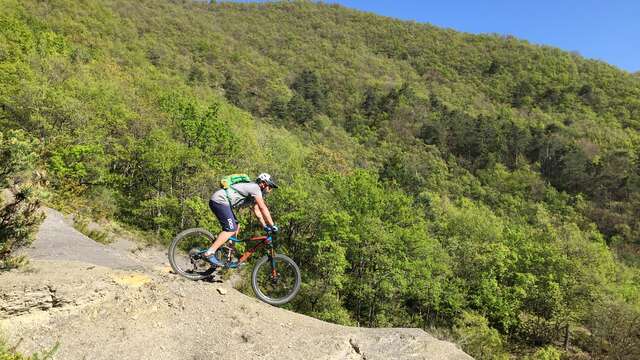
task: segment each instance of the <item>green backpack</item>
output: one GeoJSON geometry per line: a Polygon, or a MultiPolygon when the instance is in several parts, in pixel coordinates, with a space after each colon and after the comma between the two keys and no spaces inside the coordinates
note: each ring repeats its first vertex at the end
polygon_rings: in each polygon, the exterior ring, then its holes
{"type": "Polygon", "coordinates": [[[248,183],[253,180],[246,174],[234,174],[223,177],[220,181],[220,186],[225,192],[228,201],[231,208],[233,207],[228,193],[228,189],[231,189],[242,196],[247,197],[241,193],[233,187],[234,184],[243,183],[248,183]]]}
{"type": "Polygon", "coordinates": [[[233,187],[232,186],[232,185],[240,183],[247,183],[252,181],[252,179],[246,174],[233,174],[223,177],[220,181],[220,186],[221,188],[226,190],[233,187]]]}

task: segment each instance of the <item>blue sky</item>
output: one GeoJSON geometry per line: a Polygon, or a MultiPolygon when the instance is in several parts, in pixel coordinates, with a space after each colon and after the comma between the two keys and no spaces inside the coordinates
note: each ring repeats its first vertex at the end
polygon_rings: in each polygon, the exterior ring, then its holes
{"type": "Polygon", "coordinates": [[[434,25],[471,33],[490,33],[509,34],[536,44],[550,45],[569,51],[576,51],[585,57],[601,60],[631,72],[640,71],[640,0],[600,0],[555,0],[518,1],[494,0],[383,1],[346,0],[332,0],[324,2],[341,4],[347,7],[401,19],[430,23],[434,25]]]}

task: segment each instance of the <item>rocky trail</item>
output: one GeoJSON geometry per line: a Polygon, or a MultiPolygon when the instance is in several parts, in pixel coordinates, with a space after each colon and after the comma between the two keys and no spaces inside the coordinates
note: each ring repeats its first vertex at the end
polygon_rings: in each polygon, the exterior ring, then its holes
{"type": "Polygon", "coordinates": [[[45,350],[59,343],[54,359],[403,359],[472,359],[453,344],[436,339],[420,329],[373,329],[339,326],[265,304],[234,289],[229,282],[195,282],[183,279],[169,272],[164,249],[141,248],[135,243],[121,239],[107,246],[95,242],[74,229],[58,211],[47,209],[47,216],[32,247],[25,250],[31,261],[29,268],[0,273],[0,326],[11,344],[18,344],[18,350],[25,353],[45,350]]]}

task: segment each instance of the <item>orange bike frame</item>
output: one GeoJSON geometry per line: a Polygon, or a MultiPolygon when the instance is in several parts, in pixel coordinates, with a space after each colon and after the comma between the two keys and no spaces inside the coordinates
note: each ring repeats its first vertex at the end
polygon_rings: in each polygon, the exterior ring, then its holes
{"type": "MultiPolygon", "coordinates": [[[[270,245],[272,240],[270,236],[259,236],[253,237],[244,241],[257,241],[258,243],[250,249],[245,251],[239,259],[237,263],[242,263],[247,261],[259,248],[270,245]]],[[[271,256],[273,256],[275,251],[271,247],[271,256]]]]}

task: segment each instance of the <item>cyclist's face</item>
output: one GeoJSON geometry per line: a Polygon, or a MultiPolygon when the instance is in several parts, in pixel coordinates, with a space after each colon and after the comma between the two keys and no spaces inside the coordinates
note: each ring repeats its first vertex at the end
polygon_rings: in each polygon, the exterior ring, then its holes
{"type": "Polygon", "coordinates": [[[264,192],[268,194],[269,193],[272,191],[272,187],[263,182],[261,184],[260,182],[260,187],[264,192]]]}

